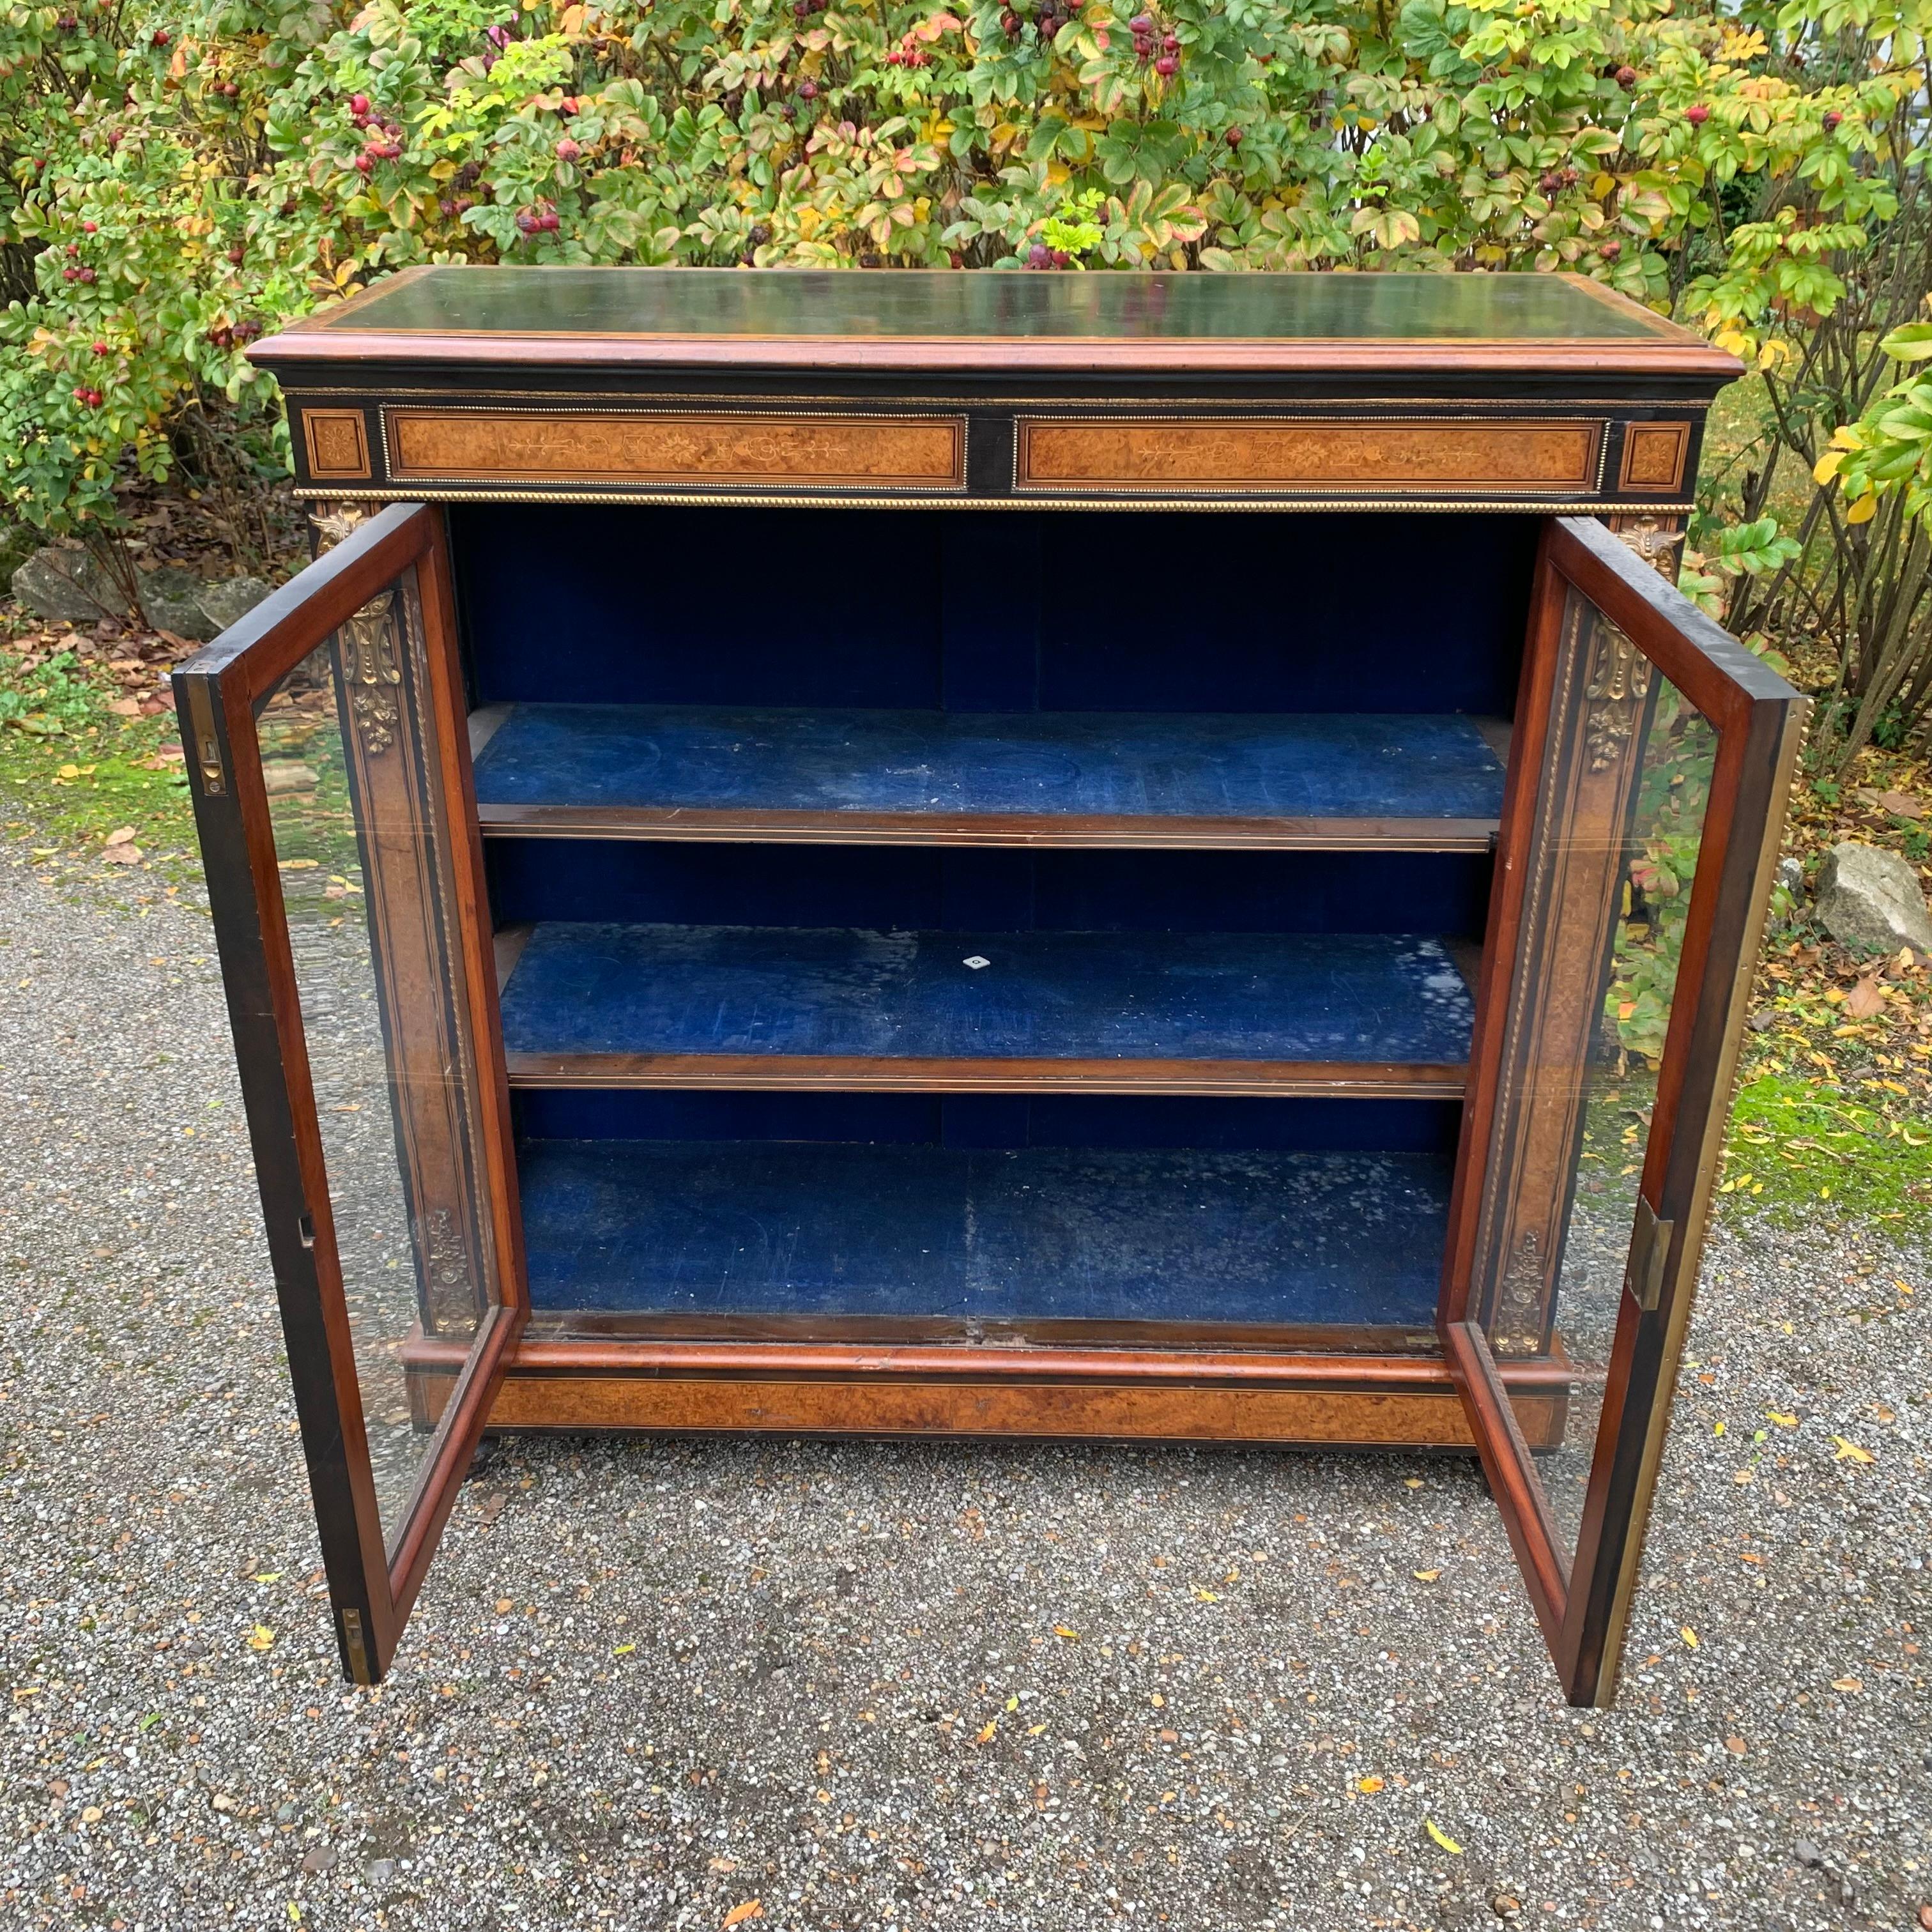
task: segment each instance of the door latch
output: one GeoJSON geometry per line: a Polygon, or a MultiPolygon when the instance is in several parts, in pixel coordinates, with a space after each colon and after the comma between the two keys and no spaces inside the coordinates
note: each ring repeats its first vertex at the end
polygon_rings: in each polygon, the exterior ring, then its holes
{"type": "Polygon", "coordinates": [[[205,794],[218,796],[226,794],[226,773],[207,682],[197,677],[186,679],[188,704],[190,749],[205,794]]]}
{"type": "Polygon", "coordinates": [[[1647,1201],[1640,1196],[1637,1202],[1635,1226],[1627,1264],[1625,1285],[1642,1312],[1654,1312],[1660,1305],[1664,1273],[1675,1229],[1674,1220],[1658,1218],[1647,1201]]]}

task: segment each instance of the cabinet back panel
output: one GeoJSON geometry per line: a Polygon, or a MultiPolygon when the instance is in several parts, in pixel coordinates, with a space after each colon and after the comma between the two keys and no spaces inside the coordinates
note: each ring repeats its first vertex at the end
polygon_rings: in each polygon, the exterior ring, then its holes
{"type": "Polygon", "coordinates": [[[775,1091],[558,1089],[518,1090],[512,1097],[518,1137],[529,1140],[806,1141],[998,1149],[1025,1147],[1160,1148],[1454,1154],[1461,1117],[1460,1102],[1441,1100],[847,1094],[775,1091]]]}
{"type": "Polygon", "coordinates": [[[1491,862],[1484,854],[1082,850],[752,844],[500,838],[486,842],[494,915],[498,925],[545,920],[897,929],[1414,933],[1477,937],[1484,930],[1491,862]]]}
{"type": "Polygon", "coordinates": [[[633,703],[1006,710],[1466,712],[1506,716],[1512,709],[1539,519],[1511,514],[1451,518],[1423,514],[825,510],[715,506],[458,505],[448,510],[475,702],[633,703]]]}

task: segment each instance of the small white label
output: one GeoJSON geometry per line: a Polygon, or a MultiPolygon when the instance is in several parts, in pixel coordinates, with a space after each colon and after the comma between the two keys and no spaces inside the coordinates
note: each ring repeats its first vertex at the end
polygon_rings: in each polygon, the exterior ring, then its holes
{"type": "Polygon", "coordinates": [[[976,970],[987,968],[992,962],[987,958],[976,954],[965,958],[962,962],[969,969],[976,970]]]}

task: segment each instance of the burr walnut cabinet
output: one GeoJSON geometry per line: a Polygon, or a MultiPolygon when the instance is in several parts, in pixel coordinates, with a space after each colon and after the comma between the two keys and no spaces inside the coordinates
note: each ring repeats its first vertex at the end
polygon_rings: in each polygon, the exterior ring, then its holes
{"type": "Polygon", "coordinates": [[[346,1670],[365,1682],[385,1670],[480,1432],[486,1429],[1077,1437],[1479,1454],[1569,1696],[1609,1696],[1677,1364],[1800,717],[1795,694],[1672,587],[1706,410],[1731,358],[1590,282],[1559,277],[856,273],[436,267],[400,274],[254,349],[286,393],[298,482],[327,546],[310,567],[184,668],[176,686],[292,1371],[346,1670]]]}

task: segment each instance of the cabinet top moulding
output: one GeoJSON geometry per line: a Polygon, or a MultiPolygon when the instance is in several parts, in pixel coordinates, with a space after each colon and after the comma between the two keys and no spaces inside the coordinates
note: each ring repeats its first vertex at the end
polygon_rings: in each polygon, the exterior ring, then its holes
{"type": "Polygon", "coordinates": [[[377,362],[392,368],[778,371],[996,376],[1486,376],[1520,393],[1524,377],[1662,379],[1708,395],[1741,372],[1734,357],[1588,278],[1565,274],[1095,272],[1083,274],[428,266],[406,270],[254,346],[250,357],[280,374],[320,380],[331,368],[377,362]]]}

